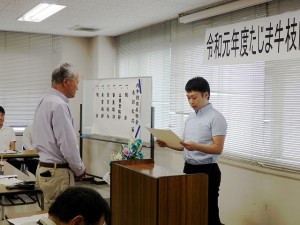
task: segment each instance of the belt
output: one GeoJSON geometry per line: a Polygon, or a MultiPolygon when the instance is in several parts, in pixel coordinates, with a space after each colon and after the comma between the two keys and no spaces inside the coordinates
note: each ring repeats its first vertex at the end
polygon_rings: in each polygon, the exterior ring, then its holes
{"type": "Polygon", "coordinates": [[[56,168],[54,167],[59,168],[69,168],[69,164],[65,163],[65,164],[49,163],[43,162],[39,162],[39,164],[41,167],[56,168]]]}

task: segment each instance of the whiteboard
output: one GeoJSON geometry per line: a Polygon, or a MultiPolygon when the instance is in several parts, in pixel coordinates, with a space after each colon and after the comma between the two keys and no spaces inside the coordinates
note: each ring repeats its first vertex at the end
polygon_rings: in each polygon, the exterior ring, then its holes
{"type": "Polygon", "coordinates": [[[141,138],[143,142],[150,143],[150,134],[145,127],[151,127],[151,116],[152,94],[152,77],[131,77],[129,78],[114,78],[110,79],[88,80],[83,80],[83,94],[82,121],[82,133],[85,135],[99,135],[114,138],[129,139],[130,137],[141,138]]]}

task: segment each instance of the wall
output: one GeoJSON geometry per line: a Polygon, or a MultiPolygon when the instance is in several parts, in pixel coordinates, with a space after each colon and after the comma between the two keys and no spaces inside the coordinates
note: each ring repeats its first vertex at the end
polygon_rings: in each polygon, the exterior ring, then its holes
{"type": "Polygon", "coordinates": [[[220,208],[221,218],[223,218],[223,223],[233,225],[295,225],[300,223],[300,217],[298,204],[300,200],[299,187],[300,183],[299,179],[295,179],[271,174],[268,172],[275,172],[264,169],[260,171],[256,171],[255,167],[247,169],[222,163],[219,164],[222,172],[222,183],[220,193],[220,208]]]}
{"type": "Polygon", "coordinates": [[[97,36],[92,39],[92,49],[91,47],[92,53],[92,73],[90,79],[95,78],[93,79],[102,78],[112,78],[116,76],[115,71],[116,51],[115,42],[114,38],[101,36],[97,36]]]}
{"type": "Polygon", "coordinates": [[[91,46],[91,42],[90,38],[71,37],[65,36],[62,41],[62,54],[61,59],[62,63],[64,62],[68,62],[76,66],[80,76],[80,80],[78,90],[75,98],[71,99],[69,105],[71,109],[74,119],[76,130],[79,131],[80,111],[80,104],[82,103],[83,95],[82,80],[89,76],[91,73],[91,67],[90,63],[92,58],[90,44],[91,46]]]}

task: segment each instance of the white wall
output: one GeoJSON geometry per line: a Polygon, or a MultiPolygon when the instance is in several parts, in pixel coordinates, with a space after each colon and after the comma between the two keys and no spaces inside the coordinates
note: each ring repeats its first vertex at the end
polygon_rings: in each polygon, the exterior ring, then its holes
{"type": "Polygon", "coordinates": [[[75,98],[71,99],[69,104],[74,118],[75,123],[76,131],[79,131],[80,111],[80,104],[82,103],[83,95],[82,80],[90,76],[91,72],[91,62],[90,64],[92,58],[90,44],[91,46],[91,40],[88,38],[72,37],[64,36],[62,43],[62,50],[61,63],[65,62],[69,62],[75,66],[79,73],[80,77],[79,87],[75,98]]]}
{"type": "Polygon", "coordinates": [[[112,78],[116,76],[115,71],[116,51],[115,42],[114,38],[101,36],[98,36],[94,38],[93,37],[91,45],[92,43],[91,51],[92,49],[92,77],[90,78],[112,78]]]}
{"type": "MultiPolygon", "coordinates": [[[[273,175],[268,172],[278,172],[261,168],[261,171],[255,171],[255,167],[247,169],[222,163],[219,164],[222,172],[222,183],[220,193],[220,204],[221,216],[225,224],[236,225],[246,224],[247,225],[295,225],[300,223],[299,204],[300,199],[299,188],[300,186],[299,175],[294,178],[290,178],[279,175],[273,175]]],[[[291,174],[285,174],[288,176],[291,174]]]]}

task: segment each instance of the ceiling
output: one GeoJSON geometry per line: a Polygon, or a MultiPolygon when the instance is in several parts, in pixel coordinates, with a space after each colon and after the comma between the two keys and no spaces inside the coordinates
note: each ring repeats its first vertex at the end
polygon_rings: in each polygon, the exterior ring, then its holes
{"type": "Polygon", "coordinates": [[[4,31],[8,31],[50,34],[89,37],[101,35],[108,36],[115,36],[132,31],[161,22],[176,18],[180,14],[200,8],[205,8],[228,1],[229,0],[0,0],[0,30],[4,31]],[[54,3],[67,6],[66,8],[54,15],[39,23],[23,22],[16,20],[22,15],[41,2],[54,3]],[[100,29],[96,31],[86,31],[85,28],[100,29]],[[85,27],[79,31],[71,28],[75,27],[85,27]]]}

